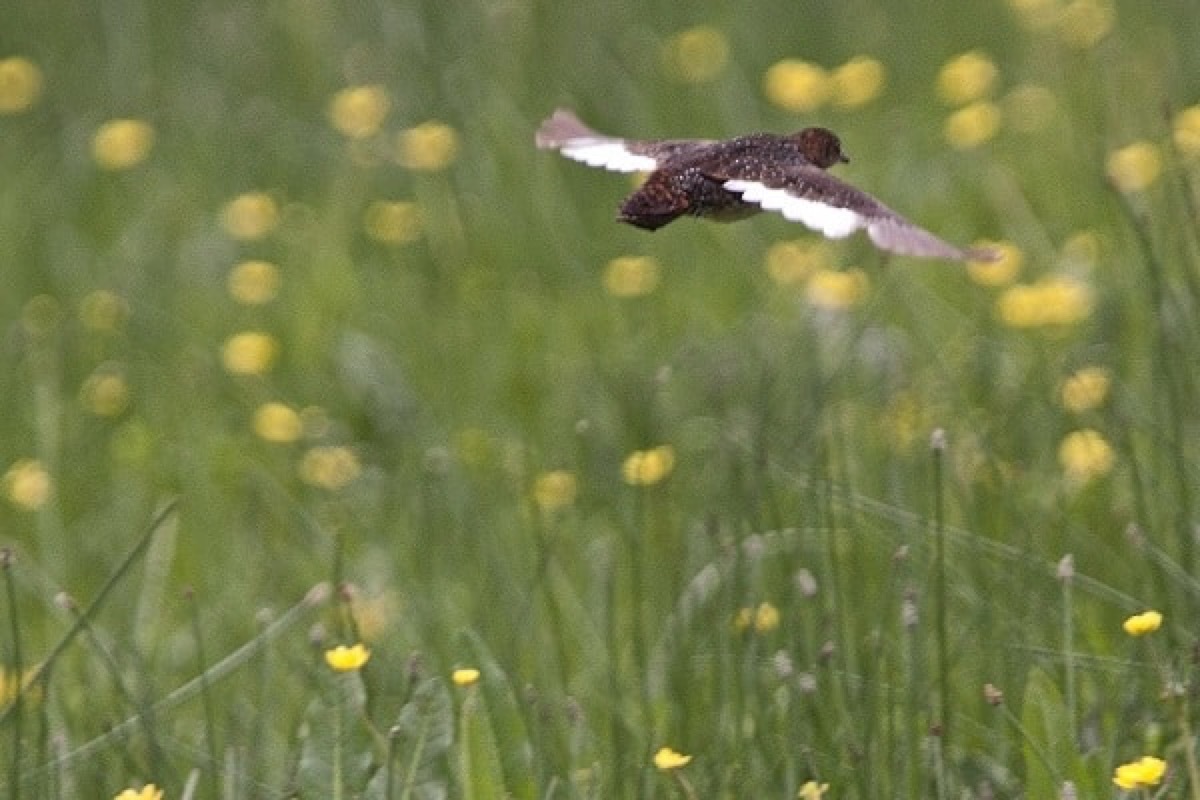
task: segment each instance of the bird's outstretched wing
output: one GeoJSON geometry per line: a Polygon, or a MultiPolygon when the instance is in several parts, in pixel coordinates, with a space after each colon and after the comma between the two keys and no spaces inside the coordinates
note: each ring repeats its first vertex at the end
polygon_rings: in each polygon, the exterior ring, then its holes
{"type": "Polygon", "coordinates": [[[809,166],[765,167],[736,164],[717,177],[726,190],[739,194],[744,202],[756,204],[765,210],[776,211],[789,220],[798,221],[830,238],[844,238],[863,228],[877,248],[902,255],[953,260],[989,261],[999,257],[994,251],[976,248],[960,248],[915,225],[868,194],[817,168],[809,166]]]}
{"type": "Polygon", "coordinates": [[[711,143],[705,140],[631,140],[601,134],[587,127],[571,111],[559,109],[542,124],[534,137],[538,148],[558,150],[564,156],[589,165],[619,172],[652,172],[671,159],[711,143]]]}

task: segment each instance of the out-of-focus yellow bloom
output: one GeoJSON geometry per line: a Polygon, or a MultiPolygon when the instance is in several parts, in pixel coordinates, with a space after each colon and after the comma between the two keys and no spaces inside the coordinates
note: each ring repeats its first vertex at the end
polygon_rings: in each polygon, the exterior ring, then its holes
{"type": "Polygon", "coordinates": [[[1158,785],[1162,780],[1166,772],[1167,765],[1164,760],[1149,756],[1145,756],[1137,761],[1120,765],[1115,769],[1113,781],[1118,788],[1127,791],[1148,788],[1158,785]]]}
{"type": "Polygon", "coordinates": [[[420,238],[423,228],[420,208],[416,203],[405,201],[375,201],[368,206],[364,218],[364,229],[368,236],[374,240],[384,244],[397,245],[409,243],[420,238]]]}
{"type": "Polygon", "coordinates": [[[643,296],[654,291],[660,283],[660,266],[654,258],[646,256],[620,256],[608,262],[603,274],[603,281],[606,291],[615,297],[626,298],[643,296]]]}
{"type": "Polygon", "coordinates": [[[764,78],[764,92],[769,101],[780,108],[793,113],[803,113],[815,110],[823,105],[828,99],[833,88],[833,84],[826,70],[820,66],[795,59],[785,59],[771,66],[766,72],[764,78]]]}
{"type": "Polygon", "coordinates": [[[771,246],[766,255],[766,271],[774,282],[782,286],[792,286],[801,284],[817,271],[826,267],[830,261],[828,246],[822,240],[806,239],[782,241],[771,246]]]}
{"type": "Polygon", "coordinates": [[[865,272],[860,269],[854,268],[846,270],[820,269],[810,277],[806,290],[806,300],[814,307],[826,310],[839,311],[847,310],[860,304],[866,298],[869,288],[869,279],[865,272]]]}
{"type": "Polygon", "coordinates": [[[27,58],[16,56],[0,60],[0,114],[12,114],[24,112],[33,106],[41,96],[44,81],[41,70],[27,58]]]}
{"type": "Polygon", "coordinates": [[[940,98],[949,105],[960,106],[978,101],[989,95],[992,90],[998,75],[997,68],[989,56],[981,51],[973,50],[954,57],[943,65],[937,77],[937,91],[940,98]]]}
{"type": "Polygon", "coordinates": [[[104,364],[85,379],[80,390],[80,402],[90,413],[104,417],[116,417],[125,411],[129,404],[130,390],[122,369],[117,364],[104,364]]]}
{"type": "Polygon", "coordinates": [[[1013,286],[1004,291],[996,300],[996,311],[999,318],[1005,325],[1016,328],[1031,328],[1074,324],[1088,317],[1091,313],[1093,304],[1092,293],[1086,285],[1067,277],[1052,276],[1041,279],[1034,283],[1013,286]]]}
{"type": "Polygon", "coordinates": [[[1082,413],[1097,408],[1105,402],[1111,385],[1111,376],[1106,368],[1092,366],[1079,369],[1063,381],[1059,394],[1061,403],[1066,410],[1075,413],[1082,413]]]}
{"type": "Polygon", "coordinates": [[[328,111],[330,122],[336,130],[351,139],[366,139],[378,133],[390,108],[390,99],[385,89],[377,84],[344,88],[333,95],[328,111]]]}
{"type": "Polygon", "coordinates": [[[29,511],[36,511],[43,507],[50,497],[53,487],[51,476],[38,459],[21,459],[12,464],[5,473],[2,481],[5,493],[12,504],[22,510],[29,511]]]}
{"type": "Polygon", "coordinates": [[[126,788],[114,797],[114,800],[162,800],[163,796],[163,791],[155,786],[155,784],[147,784],[140,789],[126,788]]]}
{"type": "Polygon", "coordinates": [[[227,279],[227,289],[232,298],[237,302],[244,305],[263,305],[272,301],[277,295],[282,282],[281,272],[275,264],[262,260],[246,260],[236,265],[230,272],[227,279]]]}
{"type": "Polygon", "coordinates": [[[1064,7],[1058,21],[1060,38],[1068,45],[1080,49],[1090,48],[1097,44],[1110,33],[1115,23],[1116,14],[1111,4],[1097,0],[1074,0],[1064,7]]]}
{"type": "Polygon", "coordinates": [[[474,668],[458,668],[453,671],[451,677],[452,682],[457,686],[462,687],[467,687],[475,684],[479,681],[481,674],[479,670],[474,668]]]}
{"type": "Polygon", "coordinates": [[[222,362],[226,371],[232,374],[249,376],[260,375],[270,370],[276,359],[279,349],[278,341],[269,334],[257,331],[244,331],[229,337],[223,345],[222,354],[222,362]]]}
{"type": "Polygon", "coordinates": [[[1076,484],[1083,484],[1110,473],[1115,463],[1115,454],[1111,446],[1100,433],[1091,428],[1070,432],[1060,443],[1058,455],[1060,464],[1069,482],[1076,484]]]}
{"type": "Polygon", "coordinates": [[[88,330],[98,333],[114,333],[123,325],[129,314],[129,307],[125,299],[113,292],[106,290],[95,290],[84,296],[80,304],[80,320],[88,330]]]}
{"type": "Polygon", "coordinates": [[[340,490],[354,481],[361,472],[360,462],[352,449],[342,446],[316,446],[307,451],[302,458],[298,470],[301,480],[310,485],[332,491],[340,490]]]}
{"type": "Polygon", "coordinates": [[[128,169],[144,161],[152,149],[155,139],[155,130],[149,123],[138,119],[115,119],[104,123],[93,135],[91,146],[92,155],[97,165],[106,170],[113,171],[128,169]]]}
{"type": "Polygon", "coordinates": [[[1062,8],[1059,0],[1009,0],[1009,4],[1018,15],[1020,21],[1026,28],[1036,31],[1043,31],[1057,27],[1062,16],[1062,8]]]}
{"type": "Polygon", "coordinates": [[[815,781],[809,781],[800,787],[798,795],[798,800],[822,800],[830,788],[828,783],[818,783],[815,781]]]}
{"type": "Polygon", "coordinates": [[[626,483],[637,486],[649,486],[659,483],[672,473],[675,463],[674,448],[669,445],[661,445],[652,449],[634,451],[624,461],[622,467],[622,476],[626,483]]]}
{"type": "Polygon", "coordinates": [[[728,40],[722,31],[710,26],[698,26],[680,32],[669,38],[664,44],[662,51],[663,64],[668,74],[679,80],[690,83],[705,83],[715,78],[727,67],[729,52],[728,40]]]}
{"type": "Polygon", "coordinates": [[[351,646],[341,645],[325,651],[324,655],[327,665],[336,672],[358,671],[366,664],[370,656],[370,650],[361,643],[351,646]]]}
{"type": "Polygon", "coordinates": [[[1162,160],[1158,147],[1150,142],[1137,141],[1110,153],[1107,159],[1107,173],[1110,179],[1119,190],[1125,192],[1144,191],[1156,181],[1162,171],[1162,160]]]}
{"type": "Polygon", "coordinates": [[[368,596],[353,595],[351,601],[351,609],[357,632],[365,642],[378,640],[387,628],[391,621],[395,619],[399,602],[393,592],[386,591],[368,596]]]}
{"type": "Polygon", "coordinates": [[[655,754],[653,760],[655,765],[659,770],[666,771],[676,770],[685,766],[692,760],[692,756],[680,753],[669,747],[662,747],[655,754]]]}
{"type": "Polygon", "coordinates": [[[253,427],[257,436],[268,442],[284,444],[296,441],[303,435],[304,427],[300,414],[286,404],[278,402],[268,402],[261,405],[256,409],[253,420],[253,427]]]}
{"type": "Polygon", "coordinates": [[[41,670],[37,667],[32,667],[26,670],[20,677],[13,671],[0,667],[0,710],[4,709],[15,701],[19,692],[24,691],[24,701],[29,702],[39,702],[42,698],[42,683],[31,683],[41,670]]]}
{"type": "Polygon", "coordinates": [[[765,634],[773,631],[778,628],[780,621],[780,612],[775,606],[768,602],[763,602],[755,609],[753,622],[756,633],[765,634]]]}
{"type": "Polygon", "coordinates": [[[397,135],[397,158],[399,163],[406,168],[417,171],[436,171],[444,169],[452,163],[457,156],[459,148],[459,138],[457,132],[447,124],[437,121],[428,121],[401,132],[397,135]]]}
{"type": "Polygon", "coordinates": [[[1024,260],[1024,252],[1010,242],[981,242],[976,246],[997,252],[1000,258],[990,261],[969,261],[966,266],[970,279],[983,286],[994,287],[1004,286],[1012,282],[1021,271],[1024,260]]]}
{"type": "Polygon", "coordinates": [[[1058,111],[1058,100],[1052,91],[1042,86],[1028,84],[1016,87],[1006,94],[1002,104],[1005,121],[1014,129],[1023,133],[1033,133],[1046,129],[1058,111]]]}
{"type": "Polygon", "coordinates": [[[956,149],[970,149],[976,147],[993,138],[1000,128],[1002,117],[1000,109],[996,104],[984,101],[978,101],[952,112],[946,119],[943,132],[945,140],[956,149]]]}
{"type": "Polygon", "coordinates": [[[831,77],[832,83],[832,103],[837,107],[845,109],[858,108],[874,100],[881,92],[885,84],[886,74],[883,64],[876,59],[859,55],[833,70],[831,77]]]}
{"type": "Polygon", "coordinates": [[[534,500],[538,507],[544,511],[548,512],[567,507],[573,504],[576,498],[578,489],[578,481],[574,473],[568,470],[552,470],[538,475],[534,482],[533,493],[534,500]]]}
{"type": "Polygon", "coordinates": [[[1123,622],[1123,629],[1129,636],[1138,637],[1160,630],[1164,617],[1159,611],[1150,610],[1131,616],[1123,622]]]}
{"type": "Polygon", "coordinates": [[[277,227],[279,220],[279,209],[274,199],[265,192],[249,192],[238,196],[224,206],[221,216],[222,226],[232,238],[242,241],[251,241],[261,239],[270,233],[277,227]]]}
{"type": "Polygon", "coordinates": [[[1180,153],[1186,157],[1195,159],[1200,158],[1200,105],[1196,105],[1179,112],[1175,117],[1173,123],[1173,141],[1180,153]]]}

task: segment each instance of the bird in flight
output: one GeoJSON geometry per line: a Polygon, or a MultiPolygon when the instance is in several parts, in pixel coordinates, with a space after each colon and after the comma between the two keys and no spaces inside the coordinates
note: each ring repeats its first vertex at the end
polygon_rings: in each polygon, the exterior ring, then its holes
{"type": "Polygon", "coordinates": [[[535,137],[537,148],[556,150],[568,158],[612,171],[649,173],[644,183],[622,202],[617,219],[652,232],[684,215],[727,221],[745,218],[762,210],[775,211],[831,238],[844,238],[863,228],[877,248],[897,254],[938,259],[988,261],[999,257],[993,250],[957,247],[920,228],[868,194],[830,175],[826,169],[848,160],[837,136],[825,128],[811,127],[789,135],[756,133],[725,140],[670,139],[638,140],[613,137],[591,130],[571,111],[559,109],[540,126],[535,137]]]}

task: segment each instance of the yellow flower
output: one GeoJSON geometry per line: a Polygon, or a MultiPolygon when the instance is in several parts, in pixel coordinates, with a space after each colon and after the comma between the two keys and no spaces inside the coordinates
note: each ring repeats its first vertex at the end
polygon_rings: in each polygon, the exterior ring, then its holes
{"type": "Polygon", "coordinates": [[[24,692],[24,702],[39,702],[42,698],[42,682],[32,682],[40,673],[40,668],[35,666],[26,669],[20,677],[13,671],[0,667],[0,709],[4,709],[15,701],[19,693],[24,692]]]}
{"type": "Polygon", "coordinates": [[[1098,43],[1110,33],[1115,21],[1115,12],[1110,4],[1096,0],[1075,0],[1064,7],[1058,20],[1060,37],[1067,45],[1080,49],[1090,48],[1098,43]]]}
{"type": "Polygon", "coordinates": [[[664,479],[672,472],[675,462],[674,449],[669,445],[662,445],[651,449],[635,451],[626,458],[622,466],[622,474],[626,483],[637,486],[648,486],[656,484],[664,479]]]}
{"type": "Polygon", "coordinates": [[[685,766],[692,760],[692,756],[680,753],[669,747],[662,747],[655,754],[653,760],[655,765],[659,770],[666,771],[676,770],[685,766]]]}
{"type": "Polygon", "coordinates": [[[452,681],[456,686],[463,687],[471,686],[479,681],[481,674],[479,670],[474,668],[460,668],[454,670],[451,677],[452,681]]]}
{"type": "Polygon", "coordinates": [[[1149,756],[1145,756],[1138,760],[1118,766],[1115,771],[1113,781],[1116,786],[1123,790],[1133,790],[1152,787],[1158,785],[1162,780],[1165,774],[1167,765],[1164,760],[1149,756]]]}
{"type": "Polygon", "coordinates": [[[833,85],[825,69],[817,65],[794,59],[786,59],[776,63],[767,70],[764,77],[764,92],[770,102],[787,111],[795,113],[801,113],[813,111],[825,103],[833,89],[833,85]]]}
{"type": "Polygon", "coordinates": [[[310,485],[333,491],[343,488],[353,482],[362,471],[357,457],[351,449],[343,446],[316,446],[307,451],[302,458],[298,469],[301,480],[310,485]]]}
{"type": "Polygon", "coordinates": [[[2,481],[5,492],[12,504],[25,511],[35,511],[43,507],[49,498],[53,487],[52,479],[45,467],[37,459],[21,459],[11,465],[4,475],[2,481]]]}
{"type": "Polygon", "coordinates": [[[275,402],[268,402],[258,407],[254,413],[253,427],[256,434],[265,441],[282,444],[294,442],[302,436],[304,427],[300,414],[286,404],[275,402]]]}
{"type": "Polygon", "coordinates": [[[1080,369],[1068,377],[1060,388],[1060,400],[1065,409],[1074,413],[1082,413],[1099,407],[1107,397],[1111,383],[1110,373],[1105,368],[1092,366],[1080,369]]]}
{"type": "Polygon", "coordinates": [[[1044,129],[1053,119],[1058,110],[1058,102],[1056,96],[1047,88],[1035,85],[1023,85],[1013,88],[1003,99],[1004,118],[1013,129],[1025,133],[1032,133],[1044,129]]]}
{"type": "Polygon", "coordinates": [[[360,670],[367,662],[370,656],[370,650],[360,643],[359,643],[352,646],[341,645],[325,651],[324,655],[327,665],[336,672],[346,672],[360,670]]]}
{"type": "Polygon", "coordinates": [[[400,164],[409,169],[419,171],[439,171],[450,165],[456,158],[459,147],[458,134],[454,129],[444,123],[436,121],[429,121],[403,131],[397,136],[397,157],[400,164]]]}
{"type": "Polygon", "coordinates": [[[122,297],[108,290],[95,290],[85,295],[80,304],[80,318],[83,325],[91,331],[99,333],[113,333],[121,327],[129,315],[129,308],[127,303],[122,297]]]}
{"type": "Polygon", "coordinates": [[[246,260],[238,264],[230,271],[227,281],[227,290],[235,301],[244,305],[263,305],[269,303],[277,296],[282,280],[279,268],[271,262],[260,260],[246,260]]]}
{"type": "Polygon", "coordinates": [[[366,85],[342,89],[335,94],[330,103],[328,112],[331,123],[336,130],[351,139],[363,139],[371,137],[379,131],[390,108],[390,100],[386,91],[381,85],[366,85]]]}
{"type": "Polygon", "coordinates": [[[1031,284],[1016,285],[1007,289],[996,299],[996,313],[1004,324],[1016,328],[1030,328],[1067,325],[1075,323],[1089,316],[1092,310],[1092,298],[1090,290],[1087,286],[1071,278],[1050,276],[1031,284]]]}
{"type": "Polygon", "coordinates": [[[708,26],[698,26],[677,33],[666,41],[662,50],[662,59],[666,71],[678,80],[690,83],[704,83],[713,79],[722,72],[728,63],[729,46],[725,35],[718,29],[708,26]]]}
{"type": "Polygon", "coordinates": [[[533,494],[535,502],[541,510],[548,512],[569,506],[574,502],[577,494],[578,484],[575,474],[568,470],[553,470],[539,475],[534,482],[533,494]]]}
{"type": "Polygon", "coordinates": [[[957,149],[969,149],[980,145],[994,137],[1000,127],[1002,116],[999,108],[994,102],[978,101],[957,110],[947,117],[943,132],[944,137],[949,144],[957,149]]]}
{"type": "Polygon", "coordinates": [[[753,622],[756,633],[765,634],[777,629],[780,621],[780,613],[776,607],[767,602],[763,602],[755,609],[753,622]]]}
{"type": "Polygon", "coordinates": [[[398,201],[393,202],[375,201],[368,206],[364,218],[364,229],[369,237],[383,244],[396,245],[408,243],[419,239],[422,232],[422,218],[419,207],[414,202],[398,201]]]}
{"type": "Polygon", "coordinates": [[[278,354],[279,346],[277,340],[269,334],[256,331],[245,331],[229,337],[223,345],[222,354],[222,362],[227,372],[236,375],[254,376],[263,374],[271,368],[278,354]]]}
{"type": "Polygon", "coordinates": [[[80,402],[90,413],[104,417],[116,417],[128,408],[130,391],[122,370],[118,364],[103,364],[85,380],[80,389],[80,402]]]}
{"type": "Polygon", "coordinates": [[[1200,158],[1200,105],[1194,105],[1178,113],[1173,122],[1173,142],[1183,156],[1190,158],[1200,158]]]}
{"type": "Polygon", "coordinates": [[[249,192],[238,196],[224,206],[221,217],[223,227],[232,238],[242,241],[251,241],[263,238],[277,227],[279,220],[279,210],[273,198],[265,192],[249,192]]]}
{"type": "Polygon", "coordinates": [[[809,280],[806,290],[807,301],[817,308],[835,311],[847,310],[860,304],[866,296],[869,289],[869,281],[866,273],[859,269],[844,270],[820,269],[809,280]]]}
{"type": "Polygon", "coordinates": [[[115,119],[104,123],[92,137],[91,149],[93,158],[101,168],[112,171],[124,170],[135,166],[145,160],[153,146],[155,139],[155,129],[147,122],[137,119],[115,119]]]}
{"type": "Polygon", "coordinates": [[[1000,258],[990,261],[968,261],[967,271],[970,278],[982,286],[997,287],[1011,283],[1021,271],[1024,259],[1024,253],[1010,242],[980,242],[977,246],[998,252],[1000,258]]]}
{"type": "Polygon", "coordinates": [[[944,64],[939,71],[936,84],[939,96],[947,105],[961,106],[978,101],[990,94],[998,75],[997,68],[989,56],[977,49],[959,55],[944,64]]]}
{"type": "Polygon", "coordinates": [[[883,64],[876,59],[859,55],[832,71],[832,101],[835,106],[845,109],[858,108],[874,100],[882,91],[885,81],[885,70],[883,64]]]}
{"type": "Polygon", "coordinates": [[[1145,141],[1138,141],[1109,154],[1106,164],[1108,177],[1119,190],[1125,192],[1143,191],[1156,181],[1162,170],[1162,160],[1157,146],[1145,141]]]}
{"type": "Polygon", "coordinates": [[[23,112],[32,107],[40,97],[43,86],[43,78],[41,70],[32,62],[25,58],[17,56],[0,59],[0,114],[11,114],[23,112]]]}
{"type": "Polygon", "coordinates": [[[1057,26],[1062,15],[1060,0],[1009,0],[1009,4],[1020,17],[1020,21],[1030,30],[1039,31],[1048,30],[1057,26]]]}
{"type": "Polygon", "coordinates": [[[1115,464],[1115,454],[1111,446],[1100,433],[1091,428],[1070,432],[1060,443],[1058,455],[1060,464],[1068,480],[1075,484],[1083,484],[1109,473],[1115,464]]]}
{"type": "Polygon", "coordinates": [[[782,286],[793,286],[804,282],[817,271],[829,263],[829,249],[822,240],[801,239],[797,240],[778,242],[770,247],[766,256],[766,270],[774,282],[782,286]]]}
{"type": "Polygon", "coordinates": [[[148,784],[137,790],[130,788],[125,789],[115,796],[113,800],[162,800],[163,795],[163,791],[159,789],[153,784],[148,784]]]}
{"type": "Polygon", "coordinates": [[[1159,611],[1150,610],[1134,615],[1126,619],[1123,624],[1124,631],[1130,636],[1139,637],[1156,631],[1160,628],[1163,621],[1163,616],[1159,611]]]}
{"type": "Polygon", "coordinates": [[[799,789],[798,800],[821,800],[829,789],[829,783],[818,783],[814,781],[808,781],[799,789]]]}
{"type": "Polygon", "coordinates": [[[615,297],[626,298],[642,296],[653,292],[660,282],[660,270],[657,260],[647,256],[623,256],[611,260],[604,269],[603,282],[606,290],[615,297]]]}
{"type": "Polygon", "coordinates": [[[740,633],[748,629],[753,622],[754,612],[752,608],[748,607],[743,607],[737,610],[733,623],[734,630],[740,633]]]}

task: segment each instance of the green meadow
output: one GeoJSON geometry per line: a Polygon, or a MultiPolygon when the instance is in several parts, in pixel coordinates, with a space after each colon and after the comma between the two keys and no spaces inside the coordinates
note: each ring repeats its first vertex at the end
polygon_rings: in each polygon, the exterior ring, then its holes
{"type": "Polygon", "coordinates": [[[1200,104],[1200,14],[1190,0],[617,2],[533,0],[7,3],[0,35],[0,796],[7,798],[370,798],[379,800],[629,798],[1200,798],[1200,104]],[[833,171],[951,243],[995,247],[999,261],[967,264],[881,255],[862,234],[830,243],[772,213],[727,225],[684,219],[652,234],[613,221],[635,178],[591,169],[534,147],[534,130],[558,107],[616,136],[716,138],[821,125],[836,131],[852,161],[833,171]]]}

